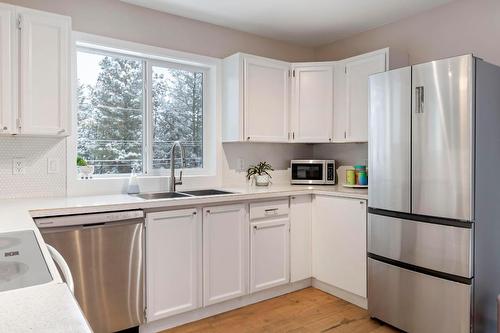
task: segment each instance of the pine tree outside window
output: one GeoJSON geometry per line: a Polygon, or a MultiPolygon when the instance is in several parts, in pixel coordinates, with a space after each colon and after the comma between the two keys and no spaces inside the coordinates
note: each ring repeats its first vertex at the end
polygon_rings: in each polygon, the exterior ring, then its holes
{"type": "Polygon", "coordinates": [[[185,168],[194,170],[204,168],[204,121],[203,117],[205,74],[204,69],[175,63],[155,61],[80,47],[77,52],[77,79],[78,127],[77,154],[82,157],[90,164],[95,166],[95,175],[111,176],[127,174],[134,170],[138,173],[156,175],[166,174],[170,166],[170,151],[173,141],[180,140],[185,148],[185,168]]]}

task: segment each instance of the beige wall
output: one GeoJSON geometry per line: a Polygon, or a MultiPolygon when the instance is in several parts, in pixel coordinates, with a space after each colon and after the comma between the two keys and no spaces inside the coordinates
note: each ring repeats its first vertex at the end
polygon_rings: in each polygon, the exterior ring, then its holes
{"type": "Polygon", "coordinates": [[[225,57],[239,51],[291,61],[300,61],[313,60],[315,51],[311,48],[307,48],[250,34],[160,12],[124,3],[118,0],[0,0],[17,5],[72,16],[74,30],[161,47],[221,58],[225,57]]]}
{"type": "Polygon", "coordinates": [[[409,56],[410,63],[414,64],[467,53],[472,53],[490,62],[500,65],[500,0],[461,0],[442,6],[421,14],[356,35],[316,49],[316,60],[336,60],[389,46],[406,52],[409,56]]]}

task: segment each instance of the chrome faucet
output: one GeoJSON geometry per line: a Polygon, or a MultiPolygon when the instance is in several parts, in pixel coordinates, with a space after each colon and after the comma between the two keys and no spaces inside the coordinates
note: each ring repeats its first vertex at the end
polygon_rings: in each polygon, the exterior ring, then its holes
{"type": "Polygon", "coordinates": [[[176,185],[182,185],[182,175],[183,171],[182,169],[184,165],[184,149],[180,142],[181,141],[174,141],[173,145],[170,152],[170,174],[169,191],[171,192],[175,192],[176,190],[176,185]],[[180,150],[181,160],[181,168],[178,181],[175,175],[175,154],[176,146],[178,146],[180,150]]]}

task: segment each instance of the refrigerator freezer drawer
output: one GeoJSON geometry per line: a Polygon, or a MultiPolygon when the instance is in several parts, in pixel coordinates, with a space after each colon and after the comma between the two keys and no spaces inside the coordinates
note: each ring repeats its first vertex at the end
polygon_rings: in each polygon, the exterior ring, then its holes
{"type": "Polygon", "coordinates": [[[472,229],[415,221],[373,214],[368,215],[368,252],[391,259],[432,270],[468,278],[472,278],[472,229]]]}
{"type": "Polygon", "coordinates": [[[471,331],[470,320],[471,308],[471,286],[419,273],[394,266],[369,258],[368,263],[368,309],[371,317],[379,319],[407,332],[416,333],[458,333],[471,331]]]}

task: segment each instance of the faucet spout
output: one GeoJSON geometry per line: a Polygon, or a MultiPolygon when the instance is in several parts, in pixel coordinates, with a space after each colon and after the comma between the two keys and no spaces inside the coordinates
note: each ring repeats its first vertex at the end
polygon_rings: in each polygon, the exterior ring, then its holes
{"type": "Polygon", "coordinates": [[[183,168],[185,164],[184,153],[184,148],[181,144],[180,141],[174,141],[170,153],[170,174],[169,191],[171,192],[175,192],[176,190],[176,185],[182,185],[182,178],[183,168]],[[175,155],[176,147],[179,147],[180,153],[181,165],[180,169],[179,178],[177,179],[175,175],[175,155]]]}

